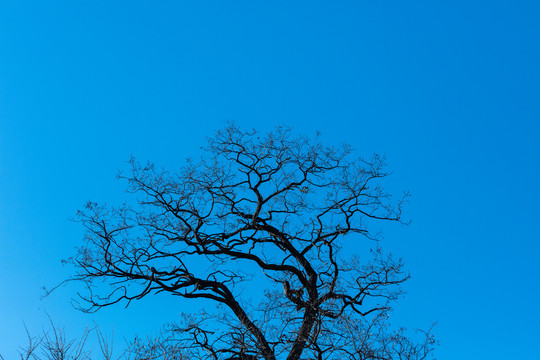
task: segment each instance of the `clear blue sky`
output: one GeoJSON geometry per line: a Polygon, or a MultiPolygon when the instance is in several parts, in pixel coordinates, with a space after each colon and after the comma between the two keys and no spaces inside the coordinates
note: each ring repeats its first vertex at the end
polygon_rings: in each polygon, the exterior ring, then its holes
{"type": "Polygon", "coordinates": [[[169,167],[180,166],[188,156],[197,155],[204,138],[232,119],[242,127],[266,129],[282,123],[308,135],[319,129],[327,143],[350,142],[361,154],[386,153],[393,174],[389,187],[398,191],[409,189],[413,196],[405,211],[413,224],[385,228],[385,247],[404,258],[413,277],[405,286],[408,294],[394,310],[394,323],[421,329],[438,320],[439,359],[540,359],[540,236],[538,231],[540,195],[540,1],[198,1],[1,1],[0,6],[0,353],[10,359],[25,341],[24,323],[36,334],[48,322],[45,312],[75,335],[87,324],[98,323],[118,337],[152,333],[190,306],[165,297],[144,300],[125,309],[121,305],[92,315],[81,314],[69,306],[77,287],[66,287],[42,301],[40,286],[53,286],[71,273],[59,261],[71,255],[82,236],[81,225],[68,221],[86,200],[113,203],[122,201],[124,184],[115,179],[116,169],[122,169],[131,155],[169,167]]]}

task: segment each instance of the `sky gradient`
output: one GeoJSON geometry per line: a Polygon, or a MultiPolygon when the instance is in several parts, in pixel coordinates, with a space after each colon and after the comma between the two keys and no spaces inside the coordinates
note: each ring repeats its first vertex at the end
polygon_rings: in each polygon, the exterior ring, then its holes
{"type": "Polygon", "coordinates": [[[74,285],[65,286],[41,301],[42,286],[52,287],[69,276],[72,270],[60,261],[72,255],[83,237],[82,225],[69,221],[87,200],[118,205],[126,196],[124,183],[114,178],[132,156],[174,169],[182,165],[187,157],[198,157],[205,138],[231,120],[243,128],[269,129],[277,125],[288,125],[298,133],[310,135],[320,130],[325,144],[350,143],[360,154],[385,153],[392,175],[387,185],[392,192],[411,191],[412,197],[404,212],[412,225],[384,227],[384,248],[403,258],[413,278],[404,286],[408,293],[395,307],[393,323],[416,329],[438,322],[435,332],[441,343],[436,353],[438,360],[540,358],[540,281],[538,220],[540,199],[540,3],[536,1],[295,1],[196,1],[152,3],[140,1],[2,1],[0,7],[0,352],[7,360],[15,358],[17,347],[26,343],[24,324],[35,334],[47,325],[47,313],[74,336],[95,323],[119,339],[152,333],[192,305],[163,296],[145,299],[125,309],[120,305],[89,315],[74,310],[69,303],[79,289],[74,285]]]}

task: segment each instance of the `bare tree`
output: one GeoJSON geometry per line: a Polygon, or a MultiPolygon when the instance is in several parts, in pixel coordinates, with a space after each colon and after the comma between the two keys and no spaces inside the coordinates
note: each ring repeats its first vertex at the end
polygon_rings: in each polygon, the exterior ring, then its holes
{"type": "Polygon", "coordinates": [[[280,127],[265,135],[244,131],[231,125],[212,136],[204,150],[208,156],[197,162],[189,160],[178,172],[171,172],[131,160],[131,172],[119,176],[127,181],[130,192],[137,194],[133,204],[115,208],[89,203],[77,215],[87,230],[84,244],[72,260],[78,270],[74,279],[85,282],[87,291],[82,296],[81,308],[90,311],[121,302],[129,303],[154,293],[165,292],[185,299],[202,299],[215,303],[215,311],[185,318],[184,323],[172,325],[163,337],[147,344],[138,342],[138,358],[239,360],[355,359],[425,359],[430,357],[435,341],[429,332],[417,343],[406,336],[403,329],[393,330],[387,322],[390,305],[401,293],[400,285],[408,279],[401,262],[384,253],[368,224],[375,221],[401,222],[401,205],[406,196],[396,202],[382,189],[381,180],[386,177],[384,159],[376,155],[369,159],[355,158],[350,146],[324,147],[317,138],[294,136],[289,129],[280,127]],[[351,244],[363,239],[373,245],[372,252],[361,257],[350,254],[351,244]],[[246,293],[259,303],[249,302],[246,293]]]}
{"type": "MultiPolygon", "coordinates": [[[[149,341],[144,343],[137,339],[128,343],[120,353],[115,355],[113,351],[113,335],[108,339],[96,324],[93,328],[86,328],[83,334],[78,337],[69,337],[64,328],[60,328],[56,326],[48,314],[49,324],[48,329],[44,329],[40,335],[32,336],[26,327],[25,328],[27,335],[27,344],[19,348],[18,354],[20,360],[122,360],[146,359],[144,360],[157,359],[178,360],[181,358],[167,358],[167,353],[171,353],[171,349],[166,347],[166,343],[159,339],[159,343],[149,341]],[[97,342],[97,346],[88,345],[88,338],[93,334],[97,342]],[[158,356],[151,357],[151,351],[158,356]]],[[[5,360],[5,359],[0,353],[0,360],[5,360]]]]}
{"type": "MultiPolygon", "coordinates": [[[[58,328],[49,316],[50,328],[48,331],[44,330],[42,334],[38,336],[32,336],[26,327],[27,339],[27,345],[19,348],[19,360],[91,360],[90,352],[85,349],[87,339],[91,331],[87,328],[82,336],[77,339],[72,339],[68,338],[63,328],[58,328]]],[[[4,356],[0,355],[0,360],[4,360],[4,356]]],[[[106,357],[104,360],[108,360],[106,357]]]]}

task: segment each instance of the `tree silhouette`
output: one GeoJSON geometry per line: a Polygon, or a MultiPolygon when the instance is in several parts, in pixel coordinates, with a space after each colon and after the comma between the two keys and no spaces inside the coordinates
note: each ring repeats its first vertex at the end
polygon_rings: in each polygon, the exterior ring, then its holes
{"type": "Polygon", "coordinates": [[[418,343],[407,337],[403,329],[393,330],[388,323],[389,306],[401,293],[400,285],[408,278],[401,263],[379,249],[377,238],[367,226],[372,221],[401,222],[401,205],[405,197],[394,202],[381,186],[381,180],[387,175],[383,158],[376,155],[369,159],[355,158],[350,146],[332,147],[323,146],[318,139],[293,135],[290,129],[279,127],[263,136],[231,125],[213,135],[204,149],[206,157],[197,162],[189,160],[177,173],[161,170],[151,164],[142,165],[132,158],[130,172],[119,176],[127,181],[129,191],[135,194],[133,203],[116,208],[90,203],[77,216],[87,230],[84,244],[71,260],[78,270],[74,278],[87,284],[80,305],[87,312],[121,302],[129,303],[154,293],[162,292],[188,299],[204,299],[216,304],[215,310],[185,317],[182,323],[172,325],[153,345],[135,341],[138,358],[239,360],[244,359],[286,360],[309,359],[421,359],[430,357],[435,341],[428,331],[418,343]],[[373,245],[372,251],[361,258],[350,253],[350,243],[363,239],[373,245]]]}

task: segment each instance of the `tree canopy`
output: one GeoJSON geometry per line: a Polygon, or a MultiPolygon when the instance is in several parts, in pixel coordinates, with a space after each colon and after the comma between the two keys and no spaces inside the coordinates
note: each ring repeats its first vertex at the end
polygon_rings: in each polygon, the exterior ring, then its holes
{"type": "MultiPolygon", "coordinates": [[[[139,358],[238,360],[242,359],[287,360],[310,359],[425,359],[431,356],[435,340],[427,331],[419,340],[409,339],[404,330],[391,327],[388,322],[390,306],[402,292],[401,285],[408,278],[401,261],[384,252],[369,225],[378,221],[401,222],[401,206],[406,196],[395,200],[384,190],[381,182],[387,175],[383,156],[361,158],[347,145],[331,147],[321,144],[319,137],[296,136],[289,128],[279,127],[266,134],[242,130],[232,124],[209,138],[201,161],[188,160],[185,166],[173,172],[131,159],[129,172],[119,175],[126,181],[134,200],[117,208],[90,203],[77,214],[86,231],[84,243],[71,260],[78,270],[74,278],[86,284],[80,305],[87,312],[118,303],[129,303],[160,292],[186,299],[203,299],[216,305],[210,310],[188,316],[170,326],[156,344],[137,343],[139,358]],[[352,254],[350,243],[366,241],[373,246],[369,254],[352,254]]],[[[171,322],[180,314],[171,312],[171,322]]]]}

